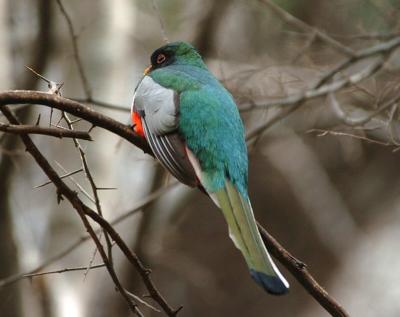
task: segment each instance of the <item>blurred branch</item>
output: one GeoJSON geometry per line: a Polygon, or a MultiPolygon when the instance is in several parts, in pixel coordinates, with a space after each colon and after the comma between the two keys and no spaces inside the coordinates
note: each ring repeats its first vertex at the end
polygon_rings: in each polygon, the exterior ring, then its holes
{"type": "Polygon", "coordinates": [[[158,0],[152,0],[152,5],[155,12],[157,16],[160,26],[162,38],[165,43],[169,43],[168,37],[167,36],[163,19],[161,15],[161,13],[158,5],[156,1],[158,0]]]}
{"type": "MultiPolygon", "coordinates": [[[[90,240],[90,235],[86,235],[81,237],[67,247],[58,253],[46,260],[41,264],[35,268],[26,273],[21,273],[10,276],[0,281],[0,288],[10,285],[23,279],[25,275],[37,273],[53,263],[60,260],[69,254],[76,249],[85,242],[90,240]]],[[[126,212],[122,214],[118,217],[111,221],[110,220],[110,224],[114,226],[124,221],[133,215],[142,210],[147,206],[164,194],[173,188],[179,183],[175,182],[156,191],[150,194],[140,202],[133,209],[126,212]]],[[[97,234],[101,232],[101,228],[94,231],[97,234]]]]}
{"type": "Polygon", "coordinates": [[[122,106],[112,104],[99,100],[93,98],[89,99],[84,99],[74,98],[70,98],[78,102],[85,104],[93,104],[99,107],[107,109],[121,111],[130,113],[130,108],[122,106]]]}
{"type": "MultiPolygon", "coordinates": [[[[82,167],[85,173],[85,175],[91,187],[94,199],[97,212],[102,216],[103,214],[99,196],[98,192],[98,188],[95,182],[91,172],[86,158],[86,154],[81,145],[79,141],[75,138],[73,139],[75,147],[79,153],[80,158],[82,163],[82,167]]],[[[103,234],[104,234],[107,246],[108,258],[112,267],[113,265],[112,248],[112,244],[109,237],[107,233],[103,229],[103,234]]],[[[69,129],[73,132],[74,128],[72,122],[72,121],[66,113],[62,111],[62,116],[67,124],[69,129]]],[[[95,251],[89,265],[87,272],[86,270],[85,277],[88,272],[91,265],[94,260],[96,254],[96,251],[95,251]]]]}
{"type": "Polygon", "coordinates": [[[257,104],[253,102],[249,107],[291,106],[290,108],[284,109],[269,120],[263,124],[249,131],[246,135],[246,139],[252,139],[270,127],[300,108],[306,101],[325,96],[346,87],[354,85],[363,80],[371,76],[383,67],[384,63],[391,53],[400,46],[400,36],[389,41],[378,44],[355,52],[353,56],[339,63],[318,80],[310,89],[294,95],[289,96],[285,98],[272,100],[257,104]],[[345,78],[336,80],[329,84],[325,84],[342,71],[364,59],[379,55],[383,56],[359,72],[345,78]]]}
{"type": "MultiPolygon", "coordinates": [[[[92,227],[86,217],[87,212],[90,211],[97,215],[97,214],[88,207],[82,203],[74,191],[69,188],[58,175],[38,149],[34,144],[28,135],[20,135],[21,139],[25,145],[26,149],[33,157],[37,163],[57,188],[57,197],[59,202],[65,197],[69,200],[80,217],[86,229],[97,247],[98,250],[116,287],[127,303],[130,310],[138,316],[143,316],[135,303],[134,303],[120,283],[112,265],[111,264],[103,247],[92,227]]],[[[4,106],[0,109],[7,118],[12,124],[18,125],[19,123],[15,116],[12,113],[7,106],[4,106]]],[[[125,243],[118,237],[120,242],[125,243]]]]}
{"type": "Polygon", "coordinates": [[[78,70],[82,83],[85,93],[86,97],[90,100],[92,96],[91,89],[87,79],[81,58],[78,43],[78,37],[75,32],[73,24],[71,19],[66,11],[64,6],[61,0],[56,0],[56,1],[61,12],[65,19],[68,26],[69,33],[72,41],[73,50],[73,54],[78,70]]]}
{"type": "Polygon", "coordinates": [[[337,301],[329,295],[326,291],[313,277],[309,272],[305,264],[294,257],[275,240],[259,223],[258,227],[261,235],[266,246],[273,256],[289,270],[296,279],[318,303],[328,311],[333,317],[349,317],[349,315],[337,301]]]}
{"type": "Polygon", "coordinates": [[[85,131],[72,131],[67,129],[55,128],[51,128],[43,127],[35,125],[18,125],[6,124],[0,123],[0,131],[5,132],[16,134],[35,134],[46,135],[55,137],[60,138],[73,138],[85,140],[92,141],[92,139],[89,133],[85,131]]]}
{"type": "Polygon", "coordinates": [[[384,142],[364,136],[346,132],[342,131],[338,131],[321,129],[311,129],[306,133],[317,133],[317,137],[321,137],[329,135],[336,136],[341,136],[348,137],[356,139],[370,143],[377,144],[383,146],[393,146],[395,147],[394,152],[398,150],[400,145],[394,142],[384,142]]]}
{"type": "Polygon", "coordinates": [[[311,26],[282,9],[277,5],[270,0],[259,0],[259,2],[267,6],[278,16],[285,22],[310,33],[316,38],[318,38],[328,44],[336,50],[347,56],[352,57],[356,53],[352,49],[342,44],[325,33],[316,28],[311,26]]]}
{"type": "MultiPolygon", "coordinates": [[[[65,174],[60,176],[61,179],[68,178],[66,177],[71,177],[71,176],[81,172],[82,171],[84,170],[81,168],[74,171],[70,172],[69,172],[65,174]]],[[[52,183],[51,181],[48,181],[44,183],[36,186],[35,185],[34,189],[40,188],[52,183]]]]}
{"type": "Polygon", "coordinates": [[[353,118],[348,116],[345,112],[340,106],[334,94],[329,94],[328,99],[337,116],[340,118],[345,125],[353,127],[357,126],[361,126],[367,123],[379,114],[397,104],[400,100],[400,94],[394,97],[385,103],[376,110],[371,112],[371,113],[364,117],[353,118]]]}
{"type": "MultiPolygon", "coordinates": [[[[59,274],[69,272],[84,271],[88,268],[86,267],[77,267],[73,268],[67,268],[51,271],[44,272],[32,273],[25,274],[24,273],[23,278],[30,278],[47,275],[55,274],[59,274]]],[[[89,269],[95,269],[104,267],[107,266],[103,263],[103,264],[94,265],[89,269]]]]}

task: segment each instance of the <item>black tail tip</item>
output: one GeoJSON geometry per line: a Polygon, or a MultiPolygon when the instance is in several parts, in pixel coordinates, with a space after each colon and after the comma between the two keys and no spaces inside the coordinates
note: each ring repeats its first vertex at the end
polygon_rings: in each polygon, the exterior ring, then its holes
{"type": "Polygon", "coordinates": [[[252,277],[264,290],[270,294],[275,295],[283,295],[287,293],[288,293],[289,289],[287,285],[277,276],[276,275],[274,276],[268,275],[262,272],[259,272],[254,270],[250,270],[250,273],[252,277]]]}

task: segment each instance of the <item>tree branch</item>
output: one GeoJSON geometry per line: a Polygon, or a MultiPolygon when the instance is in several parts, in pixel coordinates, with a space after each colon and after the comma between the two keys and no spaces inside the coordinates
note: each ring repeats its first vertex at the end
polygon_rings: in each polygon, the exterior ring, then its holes
{"type": "Polygon", "coordinates": [[[310,273],[304,263],[298,260],[293,256],[281,245],[258,223],[258,228],[265,244],[268,249],[276,259],[288,269],[296,279],[318,303],[328,311],[333,317],[349,317],[349,315],[337,301],[327,293],[327,292],[314,278],[310,273]]]}
{"type": "Polygon", "coordinates": [[[58,109],[69,113],[85,120],[96,126],[103,128],[120,136],[141,149],[146,153],[152,153],[148,145],[141,137],[134,133],[131,127],[123,124],[88,107],[78,102],[59,96],[42,92],[25,90],[15,90],[13,91],[8,91],[0,92],[0,106],[5,105],[29,104],[33,105],[38,104],[58,109]]]}
{"type": "Polygon", "coordinates": [[[92,139],[89,133],[85,131],[72,131],[67,129],[55,128],[50,128],[33,125],[16,125],[6,124],[0,123],[0,131],[5,132],[16,134],[35,134],[46,135],[55,137],[60,138],[72,138],[85,140],[92,141],[92,139]]]}

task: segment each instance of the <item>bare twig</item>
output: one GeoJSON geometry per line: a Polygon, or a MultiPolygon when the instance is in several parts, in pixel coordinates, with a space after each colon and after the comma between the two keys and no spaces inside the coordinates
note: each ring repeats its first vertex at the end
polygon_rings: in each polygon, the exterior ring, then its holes
{"type": "Polygon", "coordinates": [[[96,126],[106,129],[120,136],[138,147],[147,153],[152,153],[147,143],[141,137],[134,133],[131,127],[123,124],[109,117],[99,113],[86,106],[75,101],[64,98],[60,96],[52,95],[46,93],[34,91],[15,90],[13,91],[5,91],[0,93],[0,108],[2,105],[31,104],[38,104],[56,108],[60,110],[65,111],[89,122],[96,126]]]}
{"type": "Polygon", "coordinates": [[[56,128],[41,127],[36,125],[16,125],[6,124],[0,123],[0,131],[5,132],[16,134],[34,134],[45,135],[60,138],[73,138],[85,140],[92,141],[92,139],[89,133],[85,131],[73,131],[56,128]]]}
{"type": "MultiPolygon", "coordinates": [[[[74,191],[73,191],[67,186],[50,165],[46,159],[40,152],[34,144],[28,135],[20,135],[21,138],[25,145],[27,150],[33,157],[37,163],[56,186],[58,191],[58,200],[60,201],[64,195],[74,207],[81,219],[86,229],[95,243],[111,277],[116,287],[126,301],[130,310],[138,316],[143,316],[137,306],[132,300],[121,285],[113,268],[109,261],[102,245],[85,215],[86,214],[85,209],[90,210],[80,200],[74,191]]],[[[0,109],[3,113],[12,124],[18,125],[19,123],[8,107],[4,106],[0,109]]]]}
{"type": "Polygon", "coordinates": [[[349,117],[340,106],[338,102],[333,93],[328,95],[328,99],[331,105],[338,117],[342,120],[344,124],[354,127],[357,126],[361,126],[367,123],[372,119],[384,111],[390,108],[397,103],[400,99],[400,94],[399,94],[380,106],[377,110],[373,111],[368,115],[364,117],[356,118],[349,117]]]}
{"type": "MultiPolygon", "coordinates": [[[[78,181],[76,181],[74,177],[70,176],[69,179],[72,181],[82,194],[86,196],[91,202],[95,203],[95,201],[93,197],[88,193],[82,185],[80,185],[78,181]]],[[[69,173],[67,171],[62,164],[56,161],[55,160],[55,164],[65,173],[69,173]]],[[[84,169],[82,168],[81,168],[82,170],[84,169]]]]}
{"type": "Polygon", "coordinates": [[[349,137],[370,143],[377,144],[383,146],[397,146],[396,144],[387,142],[383,142],[378,140],[369,138],[364,136],[346,132],[342,131],[338,131],[321,129],[311,129],[306,132],[308,133],[316,133],[320,137],[328,135],[339,136],[349,137]]]}
{"type": "Polygon", "coordinates": [[[334,317],[349,317],[348,313],[343,308],[340,304],[325,291],[312,276],[309,272],[305,264],[294,257],[275,240],[259,223],[258,227],[264,242],[274,257],[287,268],[302,286],[309,292],[312,297],[334,317]]]}
{"type": "Polygon", "coordinates": [[[136,301],[141,303],[154,311],[158,312],[158,313],[162,312],[160,310],[151,305],[147,302],[142,299],[138,296],[128,291],[126,291],[129,296],[130,296],[136,301]]]}
{"type": "MultiPolygon", "coordinates": [[[[81,168],[76,170],[75,171],[69,172],[65,174],[60,176],[61,179],[68,178],[66,177],[71,177],[71,176],[76,174],[84,170],[81,168]]],[[[40,188],[52,183],[51,181],[48,181],[44,183],[36,186],[35,185],[34,189],[40,188]]]]}
{"type": "MultiPolygon", "coordinates": [[[[53,263],[60,260],[69,254],[76,249],[85,242],[90,240],[90,235],[86,235],[79,238],[74,242],[66,248],[43,262],[40,265],[26,273],[21,273],[10,276],[0,281],[0,288],[10,285],[23,279],[25,275],[34,273],[38,272],[42,270],[53,263]]],[[[140,211],[147,206],[164,194],[173,188],[179,183],[176,182],[169,185],[159,189],[149,195],[136,205],[137,206],[126,212],[121,215],[109,223],[112,225],[116,225],[124,221],[133,215],[140,211]]],[[[101,232],[101,229],[95,230],[96,235],[101,232]]]]}
{"type": "Polygon", "coordinates": [[[298,94],[286,97],[286,98],[268,101],[261,104],[256,104],[257,107],[282,106],[287,106],[305,102],[313,99],[323,97],[327,95],[338,91],[342,89],[356,84],[376,73],[376,72],[382,68],[386,59],[382,58],[379,58],[373,62],[369,65],[361,70],[343,79],[339,79],[332,82],[332,83],[320,86],[318,81],[317,87],[306,90],[298,94]]]}
{"type": "Polygon", "coordinates": [[[152,0],[152,5],[155,13],[156,13],[160,26],[162,36],[163,40],[165,43],[169,43],[168,36],[167,38],[164,22],[162,18],[160,10],[156,1],[158,0],[152,0]]]}
{"type": "MultiPolygon", "coordinates": [[[[70,272],[83,271],[87,269],[87,267],[75,267],[73,268],[67,268],[56,270],[43,272],[33,273],[24,274],[23,278],[32,278],[40,276],[55,274],[60,274],[70,272]]],[[[93,265],[91,268],[92,269],[102,268],[106,266],[105,265],[104,263],[102,264],[93,265]]]]}
{"type": "Polygon", "coordinates": [[[253,129],[247,132],[246,137],[247,140],[252,139],[269,128],[301,107],[305,102],[315,98],[321,97],[339,90],[345,87],[355,84],[377,72],[384,64],[384,59],[379,59],[367,68],[345,79],[334,81],[332,84],[323,86],[320,88],[316,87],[299,94],[283,99],[275,101],[276,103],[271,102],[263,105],[263,106],[280,105],[291,105],[291,107],[280,112],[268,121],[253,129]]]}
{"type": "MultiPolygon", "coordinates": [[[[75,138],[73,138],[74,144],[79,153],[81,160],[83,169],[91,187],[95,202],[97,212],[102,216],[102,209],[98,193],[97,186],[92,175],[90,171],[88,161],[87,163],[86,155],[79,141],[75,138]]],[[[108,235],[104,230],[103,233],[105,238],[107,246],[108,258],[110,262],[110,265],[113,265],[112,248],[112,244],[108,235]]],[[[72,123],[72,121],[64,111],[63,116],[70,130],[74,130],[72,123]]],[[[89,263],[88,269],[85,273],[85,278],[89,271],[92,264],[95,258],[96,250],[95,250],[92,258],[89,263]]]]}
{"type": "Polygon", "coordinates": [[[71,20],[71,19],[66,11],[64,6],[61,0],[56,0],[61,12],[65,19],[67,23],[69,32],[71,37],[73,50],[73,55],[78,69],[84,90],[87,98],[90,99],[92,95],[90,86],[87,79],[81,58],[78,43],[78,37],[75,32],[73,24],[71,20]]]}
{"type": "Polygon", "coordinates": [[[270,0],[260,0],[258,1],[267,6],[278,16],[287,23],[292,25],[297,28],[301,29],[310,33],[315,34],[315,37],[320,39],[328,44],[333,48],[339,52],[347,56],[354,56],[355,52],[351,49],[349,47],[345,46],[325,33],[316,28],[313,27],[300,20],[281,8],[270,0]]]}

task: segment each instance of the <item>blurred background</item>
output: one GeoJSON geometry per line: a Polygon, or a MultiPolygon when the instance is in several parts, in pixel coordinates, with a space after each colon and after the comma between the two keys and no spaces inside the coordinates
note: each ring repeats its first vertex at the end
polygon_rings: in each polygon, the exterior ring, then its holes
{"type": "MultiPolygon", "coordinates": [[[[323,98],[309,103],[285,119],[273,124],[249,144],[249,189],[257,219],[294,255],[307,264],[311,273],[352,316],[400,316],[400,255],[399,251],[400,196],[397,107],[370,120],[362,129],[347,126],[327,101],[323,98]],[[322,134],[311,129],[341,132],[322,134]]],[[[112,1],[70,0],[63,3],[75,30],[82,60],[93,98],[129,109],[135,86],[149,62],[150,53],[164,43],[165,34],[170,41],[185,40],[196,46],[212,70],[236,98],[248,131],[268,121],[281,109],[248,107],[249,102],[279,98],[304,90],[345,57],[303,29],[298,29],[284,22],[265,5],[258,1],[230,0],[161,0],[153,1],[117,0],[112,1]]],[[[174,181],[150,156],[114,135],[97,128],[92,132],[94,142],[82,142],[97,186],[117,189],[99,192],[105,218],[111,220],[139,205],[152,192],[164,188],[156,200],[114,227],[129,245],[152,270],[152,277],[171,305],[184,307],[178,316],[328,316],[325,312],[285,269],[280,267],[292,286],[290,293],[283,297],[268,296],[251,279],[241,256],[230,241],[222,215],[207,197],[182,185],[167,187],[174,181]]],[[[129,316],[128,309],[104,268],[38,277],[4,285],[4,279],[15,274],[32,270],[76,242],[86,232],[68,201],[58,205],[54,185],[35,188],[48,180],[15,136],[0,134],[0,316],[70,316],[129,316]]],[[[47,90],[47,86],[24,67],[29,66],[52,80],[65,83],[62,92],[65,97],[83,99],[87,97],[76,67],[68,25],[55,0],[0,0],[0,89],[30,89],[47,90]]],[[[393,0],[366,0],[308,1],[275,0],[280,7],[353,49],[365,48],[400,35],[400,2],[393,0]]],[[[356,117],[367,114],[398,91],[399,59],[395,53],[379,73],[336,95],[348,113],[356,117]]],[[[79,169],[81,162],[72,140],[33,136],[35,142],[61,175],[79,169]]],[[[94,243],[86,242],[64,257],[60,257],[39,271],[89,266],[94,254],[94,243]]],[[[115,251],[116,269],[125,287],[139,296],[147,293],[141,280],[125,258],[115,251]]],[[[43,107],[29,107],[17,112],[23,122],[34,124],[40,113],[42,125],[49,124],[50,110],[43,107]]],[[[124,123],[129,123],[129,112],[90,105],[96,109],[124,123]]],[[[90,187],[82,172],[67,183],[79,192],[76,182],[88,191],[90,187]]],[[[163,315],[141,306],[147,317],[163,315]]],[[[354,66],[352,72],[366,66],[367,60],[354,66]]],[[[53,121],[60,119],[60,112],[53,111],[53,121]]],[[[80,191],[82,199],[93,206],[91,201],[80,191]]],[[[102,262],[97,254],[93,263],[102,262]]],[[[81,128],[90,127],[83,122],[81,128]]]]}

